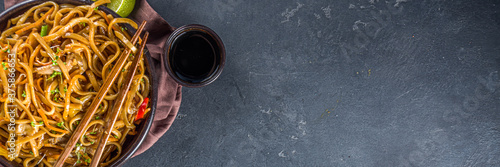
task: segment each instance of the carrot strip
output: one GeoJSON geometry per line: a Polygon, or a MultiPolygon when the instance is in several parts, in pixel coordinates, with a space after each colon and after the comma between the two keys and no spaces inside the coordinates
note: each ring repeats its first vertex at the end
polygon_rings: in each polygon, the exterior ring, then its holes
{"type": "Polygon", "coordinates": [[[41,18],[34,23],[21,29],[16,31],[15,33],[18,35],[19,35],[25,31],[35,27],[41,26],[41,25],[43,22],[54,9],[55,8],[51,8],[48,12],[43,15],[42,18],[41,18]]]}
{"type": "Polygon", "coordinates": [[[48,128],[55,131],[67,134],[70,132],[68,131],[57,128],[54,127],[50,125],[48,120],[46,116],[43,112],[42,110],[41,112],[39,108],[37,111],[42,118],[43,122],[44,120],[44,125],[48,126],[46,127],[48,128]]]}

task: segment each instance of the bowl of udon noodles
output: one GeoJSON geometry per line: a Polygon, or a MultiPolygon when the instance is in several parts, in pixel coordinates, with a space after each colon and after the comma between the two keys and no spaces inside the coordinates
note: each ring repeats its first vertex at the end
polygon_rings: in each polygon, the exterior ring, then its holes
{"type": "MultiPolygon", "coordinates": [[[[121,53],[131,45],[130,40],[137,28],[137,23],[118,15],[103,5],[104,1],[52,0],[53,1],[32,0],[20,3],[0,13],[0,81],[2,85],[0,92],[0,165],[5,166],[52,166],[56,162],[89,106],[121,53]]],[[[153,62],[149,53],[145,52],[136,72],[122,108],[103,153],[99,166],[119,166],[132,156],[144,140],[152,123],[156,106],[157,88],[153,62]],[[141,120],[138,115],[142,113],[145,114],[141,120]]],[[[105,123],[105,118],[111,110],[131,62],[127,61],[88,125],[73,150],[65,161],[64,166],[88,166],[94,154],[105,123]]]]}

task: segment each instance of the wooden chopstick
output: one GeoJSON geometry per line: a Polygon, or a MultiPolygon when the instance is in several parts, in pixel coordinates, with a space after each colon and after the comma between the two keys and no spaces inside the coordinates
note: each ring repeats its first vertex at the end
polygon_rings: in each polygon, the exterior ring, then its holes
{"type": "Polygon", "coordinates": [[[109,116],[107,118],[105,125],[105,130],[102,134],[100,138],[99,144],[91,162],[91,167],[97,167],[100,161],[103,152],[112,130],[125,100],[130,87],[137,69],[139,65],[139,61],[142,57],[143,51],[149,35],[149,33],[145,32],[139,52],[135,57],[132,62],[132,67],[128,70],[129,74],[126,76],[125,83],[123,83],[117,99],[114,104],[113,109],[109,116]]]}
{"type": "MultiPolygon", "coordinates": [[[[87,126],[94,115],[99,105],[102,101],[104,96],[106,95],[114,81],[115,81],[119,73],[123,67],[130,53],[130,49],[126,48],[122,53],[113,68],[111,72],[107,77],[102,85],[83,118],[74,132],[71,136],[65,148],[54,165],[56,167],[61,167],[71,152],[78,141],[78,139],[82,136],[84,128],[87,126]]],[[[134,35],[131,42],[135,45],[146,24],[144,20],[134,35]]]]}

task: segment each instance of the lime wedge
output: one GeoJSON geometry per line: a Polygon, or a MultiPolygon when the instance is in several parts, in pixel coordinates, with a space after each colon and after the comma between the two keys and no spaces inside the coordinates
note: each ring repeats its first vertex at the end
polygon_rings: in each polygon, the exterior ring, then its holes
{"type": "Polygon", "coordinates": [[[122,17],[126,17],[131,13],[134,8],[135,4],[135,0],[111,0],[111,3],[107,4],[107,7],[114,11],[119,15],[122,17]]]}

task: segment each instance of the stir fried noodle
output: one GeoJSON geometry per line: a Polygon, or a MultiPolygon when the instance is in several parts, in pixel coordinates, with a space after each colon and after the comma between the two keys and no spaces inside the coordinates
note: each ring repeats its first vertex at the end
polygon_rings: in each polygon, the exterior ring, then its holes
{"type": "MultiPolygon", "coordinates": [[[[122,18],[116,18],[98,9],[98,6],[109,2],[109,0],[100,0],[90,5],[77,6],[66,4],[59,4],[49,1],[33,7],[18,16],[9,19],[1,33],[0,40],[0,60],[2,65],[0,69],[0,82],[2,86],[0,90],[0,154],[10,161],[14,161],[26,166],[52,166],[58,158],[65,147],[66,143],[76,128],[107,76],[109,76],[115,62],[123,51],[128,47],[135,53],[136,49],[130,41],[130,36],[120,24],[128,24],[137,29],[137,24],[130,19],[122,18]]],[[[140,107],[147,105],[150,86],[144,61],[142,59],[133,79],[132,85],[126,96],[123,108],[114,126],[104,152],[102,165],[108,165],[119,157],[127,135],[136,135],[135,127],[136,118],[143,118],[136,113],[145,113],[149,112],[149,107],[140,107]]],[[[128,61],[105,97],[99,108],[76,145],[74,150],[66,161],[67,165],[78,166],[85,166],[90,164],[105,122],[105,118],[115,100],[130,66],[132,62],[128,61]]],[[[131,53],[128,60],[132,60],[135,55],[131,53]]]]}

